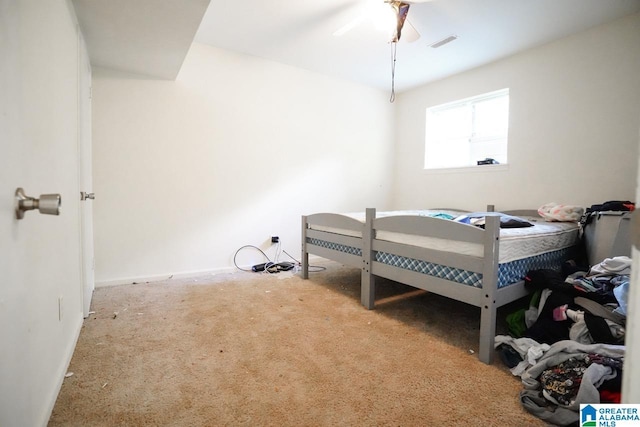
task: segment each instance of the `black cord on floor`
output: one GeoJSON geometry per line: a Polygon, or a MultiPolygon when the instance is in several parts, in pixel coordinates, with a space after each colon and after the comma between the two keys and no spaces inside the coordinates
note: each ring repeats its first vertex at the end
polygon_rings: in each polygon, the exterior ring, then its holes
{"type": "Polygon", "coordinates": [[[251,245],[246,245],[241,247],[235,252],[233,260],[234,264],[239,270],[244,271],[250,272],[254,270],[250,269],[244,269],[239,266],[238,265],[236,261],[237,256],[240,251],[247,248],[252,248],[258,250],[265,258],[270,264],[272,262],[271,261],[264,251],[263,251],[259,248],[257,246],[251,245]]]}
{"type": "MultiPolygon", "coordinates": [[[[247,272],[254,272],[254,270],[241,268],[236,261],[238,253],[242,250],[249,248],[257,250],[263,255],[266,260],[263,271],[270,274],[277,273],[281,271],[287,271],[291,270],[297,266],[301,266],[301,262],[299,261],[283,249],[281,251],[291,258],[296,263],[286,262],[272,262],[265,252],[258,247],[253,245],[244,245],[235,252],[233,259],[234,264],[239,270],[247,272]]],[[[326,270],[326,267],[318,266],[313,266],[309,265],[309,272],[320,272],[326,270]]]]}

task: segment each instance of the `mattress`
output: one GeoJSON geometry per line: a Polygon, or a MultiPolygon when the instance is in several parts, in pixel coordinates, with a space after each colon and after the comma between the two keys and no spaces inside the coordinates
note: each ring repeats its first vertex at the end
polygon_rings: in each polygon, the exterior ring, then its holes
{"type": "MultiPolygon", "coordinates": [[[[507,263],[574,246],[577,242],[579,235],[579,227],[578,223],[562,222],[547,222],[539,217],[525,217],[520,217],[535,225],[531,227],[517,228],[504,228],[500,230],[499,263],[507,263]]],[[[408,234],[379,231],[376,239],[392,242],[406,244],[448,252],[479,257],[483,257],[483,245],[408,234]]],[[[447,210],[413,210],[411,211],[393,211],[376,213],[376,218],[398,215],[433,216],[441,214],[456,216],[467,212],[447,210]]],[[[309,224],[310,229],[358,237],[362,237],[358,231],[339,229],[309,224]]],[[[344,215],[365,223],[365,213],[348,213],[344,215]]],[[[348,251],[353,252],[354,247],[348,251]]]]}
{"type": "MultiPolygon", "coordinates": [[[[538,217],[520,217],[535,225],[531,227],[519,228],[505,228],[500,230],[500,240],[498,274],[498,289],[521,281],[528,271],[538,269],[559,269],[569,256],[571,248],[577,243],[579,236],[579,227],[577,223],[547,222],[538,217]]],[[[482,287],[482,274],[377,251],[374,255],[376,261],[386,264],[475,287],[482,287]]],[[[483,245],[397,233],[378,231],[377,239],[423,247],[449,252],[483,257],[483,245]]],[[[362,256],[362,249],[313,238],[307,238],[308,243],[334,250],[362,256]]],[[[394,215],[408,215],[433,216],[442,213],[456,217],[459,211],[430,211],[394,211],[377,213],[376,218],[394,215]]],[[[349,235],[355,237],[361,237],[360,233],[352,230],[344,230],[327,227],[321,227],[310,224],[310,228],[333,233],[349,235]]],[[[364,222],[364,213],[352,213],[344,215],[364,222]]]]}

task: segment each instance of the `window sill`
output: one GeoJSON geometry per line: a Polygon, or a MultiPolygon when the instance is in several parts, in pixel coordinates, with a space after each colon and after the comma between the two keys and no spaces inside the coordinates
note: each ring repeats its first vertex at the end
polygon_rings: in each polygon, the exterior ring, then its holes
{"type": "Polygon", "coordinates": [[[424,172],[428,174],[435,174],[458,173],[467,173],[490,172],[504,172],[509,170],[509,164],[491,164],[489,165],[476,165],[460,167],[450,168],[424,169],[424,172]]]}

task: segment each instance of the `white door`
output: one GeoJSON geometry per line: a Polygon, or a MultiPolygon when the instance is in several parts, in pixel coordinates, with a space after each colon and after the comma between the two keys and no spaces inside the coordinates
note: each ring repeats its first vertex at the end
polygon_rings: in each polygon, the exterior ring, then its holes
{"type": "Polygon", "coordinates": [[[0,426],[46,426],[82,326],[82,306],[81,253],[78,148],[79,111],[78,102],[78,40],[71,1],[0,0],[0,426]],[[37,209],[26,212],[23,219],[16,218],[14,193],[18,187],[24,188],[26,195],[38,198],[43,194],[61,194],[62,205],[59,216],[44,214],[37,209]]]}
{"type": "Polygon", "coordinates": [[[79,122],[78,135],[79,175],[80,218],[82,255],[81,270],[83,285],[83,314],[85,318],[89,315],[91,301],[95,285],[94,268],[93,221],[92,165],[91,110],[91,69],[85,43],[82,34],[78,27],[78,41],[79,91],[78,114],[79,122]]]}

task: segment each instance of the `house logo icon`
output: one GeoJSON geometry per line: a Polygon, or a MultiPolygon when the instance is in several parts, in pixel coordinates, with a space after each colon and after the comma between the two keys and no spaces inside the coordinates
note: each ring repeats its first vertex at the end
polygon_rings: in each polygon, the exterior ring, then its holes
{"type": "Polygon", "coordinates": [[[580,427],[594,427],[597,425],[596,416],[596,408],[590,405],[581,406],[580,413],[580,427]]]}

